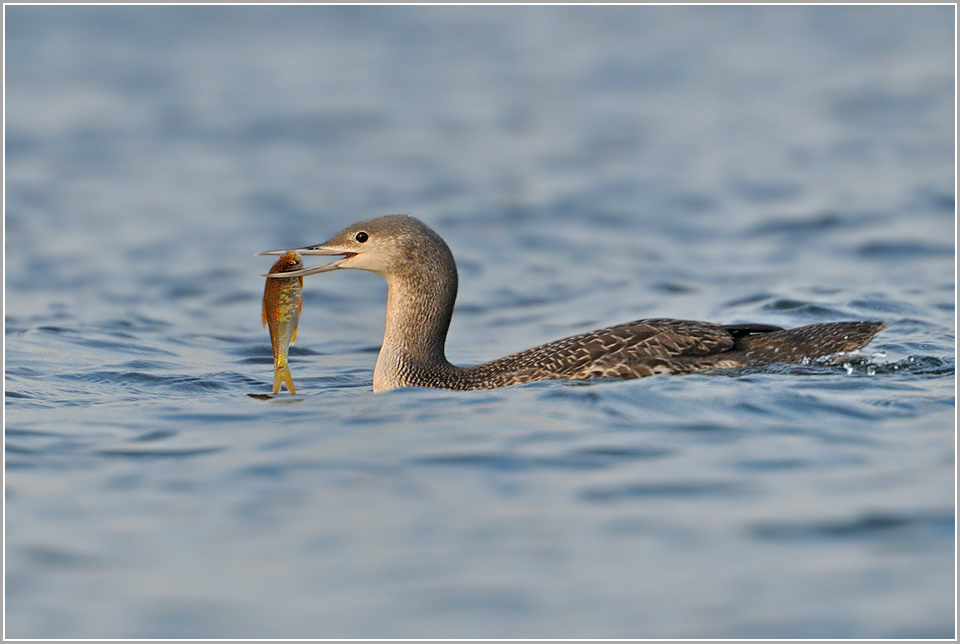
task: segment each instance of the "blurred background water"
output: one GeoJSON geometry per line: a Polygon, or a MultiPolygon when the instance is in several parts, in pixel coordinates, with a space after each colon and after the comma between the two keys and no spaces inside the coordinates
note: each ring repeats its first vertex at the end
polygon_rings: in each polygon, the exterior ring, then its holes
{"type": "Polygon", "coordinates": [[[6,6],[5,419],[6,636],[19,638],[344,637],[954,637],[955,633],[955,8],[951,6],[634,7],[6,6]],[[447,352],[454,363],[475,363],[581,331],[649,316],[795,325],[842,319],[881,319],[890,323],[857,363],[586,384],[544,383],[471,394],[407,389],[373,397],[369,387],[383,326],[385,285],[376,275],[348,272],[309,277],[292,370],[300,395],[257,399],[272,383],[271,351],[259,314],[267,249],[319,243],[353,221],[395,211],[419,216],[449,241],[462,281],[447,352]]]}

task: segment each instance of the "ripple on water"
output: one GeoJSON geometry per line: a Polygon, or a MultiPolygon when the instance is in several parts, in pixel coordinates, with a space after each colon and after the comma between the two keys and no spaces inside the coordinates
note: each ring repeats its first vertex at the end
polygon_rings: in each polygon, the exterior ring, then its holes
{"type": "Polygon", "coordinates": [[[951,359],[943,359],[930,356],[909,356],[908,358],[895,362],[875,366],[875,374],[890,374],[894,373],[936,377],[948,376],[953,377],[955,373],[955,362],[951,359]]]}
{"type": "Polygon", "coordinates": [[[139,460],[173,460],[184,459],[212,454],[224,451],[225,447],[212,447],[184,448],[116,448],[99,450],[95,451],[99,456],[139,460]]]}
{"type": "Polygon", "coordinates": [[[776,297],[773,293],[765,291],[761,291],[742,297],[722,303],[723,308],[736,308],[765,301],[776,297]]]}
{"type": "Polygon", "coordinates": [[[670,454],[673,450],[650,448],[596,447],[578,449],[555,456],[525,455],[514,451],[470,452],[429,456],[411,459],[411,463],[421,466],[438,466],[458,468],[476,468],[493,471],[567,470],[589,470],[606,469],[622,464],[627,464],[664,457],[670,454]]]}
{"type": "Polygon", "coordinates": [[[929,537],[953,538],[954,532],[954,515],[934,512],[912,514],[875,512],[864,514],[853,518],[828,520],[772,522],[762,522],[754,525],[747,530],[754,538],[770,541],[784,541],[817,544],[826,539],[860,541],[864,539],[902,540],[929,537]]]}
{"type": "Polygon", "coordinates": [[[766,304],[761,309],[765,311],[780,312],[789,311],[792,313],[805,315],[817,321],[847,319],[849,316],[841,310],[801,300],[797,300],[782,298],[766,304]]]}
{"type": "Polygon", "coordinates": [[[866,243],[858,247],[858,253],[865,258],[889,260],[894,261],[915,258],[928,258],[934,256],[951,256],[955,254],[955,247],[948,244],[937,244],[921,241],[899,240],[883,240],[866,243]]]}
{"type": "Polygon", "coordinates": [[[90,328],[71,328],[55,326],[40,326],[34,330],[40,333],[54,335],[70,343],[107,352],[176,356],[176,353],[157,346],[152,342],[143,341],[139,342],[128,342],[117,340],[121,338],[127,340],[141,337],[135,333],[114,330],[106,333],[106,337],[94,337],[105,333],[100,329],[90,328]]]}
{"type": "Polygon", "coordinates": [[[908,315],[914,316],[919,315],[923,315],[921,309],[907,302],[900,300],[892,300],[888,298],[876,297],[868,299],[855,299],[849,302],[849,305],[863,311],[892,314],[899,316],[908,315]]]}
{"type": "Polygon", "coordinates": [[[181,374],[173,374],[153,373],[145,371],[130,371],[99,370],[78,374],[62,374],[57,377],[62,380],[111,385],[142,392],[150,390],[158,390],[159,395],[175,392],[190,394],[220,391],[226,390],[239,383],[258,384],[257,381],[244,374],[233,372],[221,372],[204,376],[196,376],[181,374]]]}
{"type": "Polygon", "coordinates": [[[595,503],[608,503],[647,499],[685,499],[695,500],[711,497],[730,497],[745,496],[750,493],[750,489],[742,484],[721,481],[713,482],[692,482],[662,482],[636,483],[591,488],[582,492],[581,497],[584,501],[595,503]]]}
{"type": "Polygon", "coordinates": [[[769,236],[779,236],[789,239],[792,243],[797,241],[797,237],[808,240],[817,234],[831,232],[840,227],[850,227],[857,223],[859,218],[832,212],[825,212],[806,217],[784,218],[774,218],[755,225],[746,235],[756,237],[769,236]]]}

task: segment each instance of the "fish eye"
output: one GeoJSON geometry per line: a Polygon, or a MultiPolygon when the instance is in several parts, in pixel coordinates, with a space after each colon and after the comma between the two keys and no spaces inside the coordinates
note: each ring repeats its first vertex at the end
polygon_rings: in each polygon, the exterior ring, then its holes
{"type": "Polygon", "coordinates": [[[362,231],[358,232],[355,236],[355,240],[360,243],[363,243],[367,241],[369,237],[367,233],[362,231]]]}

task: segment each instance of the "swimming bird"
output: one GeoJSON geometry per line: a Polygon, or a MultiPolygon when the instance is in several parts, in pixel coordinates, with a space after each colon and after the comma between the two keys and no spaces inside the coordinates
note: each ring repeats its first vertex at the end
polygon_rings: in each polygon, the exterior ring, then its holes
{"type": "MultiPolygon", "coordinates": [[[[679,374],[773,363],[797,363],[861,348],[886,325],[882,322],[855,321],[814,324],[792,329],[763,324],[723,324],[671,319],[643,319],[565,338],[485,363],[468,367],[452,365],[445,356],[445,343],[457,294],[458,278],[454,257],[444,240],[423,222],[407,215],[388,215],[352,224],[324,243],[295,250],[304,255],[344,256],[331,263],[279,274],[287,278],[342,269],[369,270],[384,277],[388,285],[385,334],[373,375],[374,393],[401,387],[430,387],[463,390],[487,389],[540,380],[567,379],[579,380],[600,377],[637,378],[660,374],[679,374]]],[[[263,251],[260,255],[278,255],[289,251],[263,251]]]]}

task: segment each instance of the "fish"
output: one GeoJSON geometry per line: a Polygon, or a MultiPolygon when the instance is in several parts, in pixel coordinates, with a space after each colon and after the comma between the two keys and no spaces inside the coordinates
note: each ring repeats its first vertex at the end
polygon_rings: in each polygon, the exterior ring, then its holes
{"type": "MultiPolygon", "coordinates": [[[[302,276],[289,278],[267,278],[264,293],[262,315],[263,325],[268,326],[274,357],[274,373],[273,394],[279,394],[284,383],[291,394],[296,394],[293,380],[288,364],[288,355],[289,347],[297,338],[297,328],[302,307],[302,290],[303,280],[302,276]]],[[[269,274],[303,270],[303,265],[300,254],[294,250],[282,255],[271,268],[269,274]]]]}

